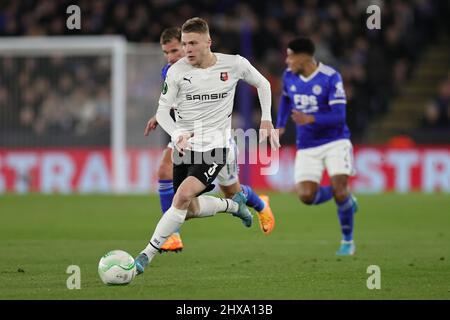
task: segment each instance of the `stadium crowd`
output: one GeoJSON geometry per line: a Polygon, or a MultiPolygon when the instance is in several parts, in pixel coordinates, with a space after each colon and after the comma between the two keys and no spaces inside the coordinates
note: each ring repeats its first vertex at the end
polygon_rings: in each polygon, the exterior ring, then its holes
{"type": "Polygon", "coordinates": [[[110,111],[109,82],[110,84],[109,58],[84,57],[68,58],[55,56],[50,58],[46,57],[36,58],[32,57],[16,58],[9,57],[3,58],[0,67],[1,80],[0,93],[0,103],[2,111],[3,128],[13,128],[18,125],[25,131],[29,131],[36,135],[70,133],[81,136],[99,129],[109,128],[110,111]]]}
{"type": "MultiPolygon", "coordinates": [[[[244,55],[268,78],[272,85],[275,117],[281,89],[281,75],[285,67],[285,49],[289,40],[298,35],[308,35],[316,42],[318,60],[337,68],[343,76],[348,102],[348,122],[355,142],[361,142],[368,123],[389,110],[389,103],[408,79],[426,46],[435,41],[448,5],[445,1],[422,0],[418,1],[376,1],[381,6],[382,30],[369,30],[366,26],[366,7],[375,1],[341,0],[337,1],[305,0],[264,1],[254,0],[243,2],[235,0],[214,1],[210,0],[179,1],[84,0],[77,2],[81,9],[81,30],[66,29],[67,8],[73,1],[32,0],[2,1],[0,8],[0,36],[83,35],[122,34],[131,42],[158,42],[161,31],[166,27],[179,26],[188,18],[199,16],[209,21],[213,40],[213,50],[244,55]]],[[[41,135],[63,132],[72,132],[80,136],[92,134],[92,130],[108,130],[110,115],[109,73],[106,58],[91,61],[73,60],[69,61],[56,57],[38,63],[29,57],[13,61],[9,58],[0,57],[0,127],[28,130],[41,135]],[[42,67],[55,72],[40,72],[42,67]]],[[[427,124],[436,108],[444,109],[439,102],[433,102],[427,109],[427,124]]],[[[448,81],[443,84],[442,94],[448,98],[448,81]]],[[[294,134],[287,134],[285,143],[293,142],[294,134]]],[[[258,119],[258,108],[255,104],[254,119],[258,119]]],[[[444,122],[430,119],[433,126],[444,122]]],[[[287,130],[294,130],[292,124],[287,130]]]]}

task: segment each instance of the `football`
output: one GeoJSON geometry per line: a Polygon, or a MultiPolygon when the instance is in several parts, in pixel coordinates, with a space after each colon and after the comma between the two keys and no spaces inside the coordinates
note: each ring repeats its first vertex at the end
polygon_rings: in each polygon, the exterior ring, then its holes
{"type": "Polygon", "coordinates": [[[110,285],[122,285],[129,284],[134,278],[136,274],[136,268],[134,259],[131,255],[124,251],[120,250],[112,250],[104,255],[100,260],[98,267],[99,275],[103,283],[110,285]]]}

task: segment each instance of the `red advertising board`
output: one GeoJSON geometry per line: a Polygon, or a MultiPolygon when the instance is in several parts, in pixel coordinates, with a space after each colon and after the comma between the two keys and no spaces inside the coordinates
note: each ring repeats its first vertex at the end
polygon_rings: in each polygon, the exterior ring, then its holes
{"type": "MultiPolygon", "coordinates": [[[[0,193],[10,192],[17,193],[33,192],[54,193],[103,193],[112,191],[111,153],[109,149],[83,149],[0,149],[0,193]]],[[[356,146],[354,154],[354,163],[357,175],[351,179],[352,191],[359,193],[373,193],[389,191],[402,192],[418,191],[427,192],[450,192],[450,146],[399,148],[364,146],[356,146]]],[[[271,161],[264,165],[258,160],[258,164],[246,165],[241,164],[241,174],[249,177],[252,188],[289,191],[294,187],[294,171],[295,147],[283,147],[280,151],[278,161],[271,161]]],[[[156,175],[161,149],[137,149],[127,151],[127,161],[126,174],[128,191],[134,193],[145,193],[157,190],[157,179],[156,175]]],[[[327,183],[328,178],[325,174],[323,183],[327,183]]]]}
{"type": "MultiPolygon", "coordinates": [[[[391,191],[403,193],[412,191],[433,192],[450,192],[450,146],[432,147],[397,148],[365,146],[356,146],[354,150],[354,166],[357,174],[351,179],[351,186],[353,191],[361,193],[373,193],[391,191]]],[[[252,185],[259,188],[291,191],[294,186],[295,158],[296,148],[283,148],[279,157],[279,169],[277,174],[264,176],[260,174],[259,165],[251,166],[252,185]]],[[[325,173],[322,184],[327,184],[329,180],[325,173]]]]}

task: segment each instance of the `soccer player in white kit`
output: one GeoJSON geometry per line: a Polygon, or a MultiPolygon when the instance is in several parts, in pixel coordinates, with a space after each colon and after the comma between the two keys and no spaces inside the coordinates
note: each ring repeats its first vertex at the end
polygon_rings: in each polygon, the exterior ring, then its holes
{"type": "MultiPolygon", "coordinates": [[[[265,235],[269,235],[273,231],[275,224],[275,219],[269,203],[269,196],[265,195],[257,195],[252,188],[248,185],[241,184],[239,180],[239,167],[237,161],[238,153],[237,146],[233,145],[229,150],[230,152],[227,164],[219,173],[217,177],[217,181],[220,188],[226,198],[232,199],[238,191],[243,191],[247,199],[246,205],[256,211],[260,227],[262,231],[265,235]]],[[[163,154],[158,169],[158,192],[163,215],[170,207],[172,203],[174,195],[173,184],[173,167],[172,158],[173,144],[171,141],[168,146],[163,150],[163,154]]],[[[175,27],[171,27],[164,30],[161,35],[160,40],[161,48],[167,61],[161,72],[161,77],[164,82],[169,68],[185,55],[181,42],[181,28],[175,27]]],[[[161,252],[180,252],[184,247],[179,230],[172,234],[160,248],[161,252]]],[[[147,123],[144,133],[146,136],[158,126],[155,114],[147,123]]]]}
{"type": "Polygon", "coordinates": [[[245,205],[246,196],[240,191],[233,200],[201,195],[210,185],[226,162],[231,140],[231,118],[234,96],[237,82],[241,79],[257,88],[262,111],[260,130],[260,140],[269,139],[273,148],[279,148],[278,135],[272,124],[271,113],[271,94],[269,82],[244,58],[238,55],[229,55],[210,52],[211,40],[207,23],[201,18],[191,18],[182,25],[182,44],[187,55],[178,61],[169,69],[162,91],[156,116],[159,124],[170,135],[175,147],[173,154],[173,182],[175,193],[172,205],[161,218],[147,246],[135,259],[138,274],[142,273],[159,250],[164,241],[189,218],[213,216],[218,212],[229,212],[241,218],[245,226],[250,227],[252,223],[252,216],[245,205]],[[170,115],[170,109],[175,105],[175,123],[170,115]]]}

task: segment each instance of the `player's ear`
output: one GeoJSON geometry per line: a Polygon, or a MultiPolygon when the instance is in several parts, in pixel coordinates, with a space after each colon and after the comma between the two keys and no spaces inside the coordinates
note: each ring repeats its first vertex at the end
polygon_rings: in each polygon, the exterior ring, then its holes
{"type": "Polygon", "coordinates": [[[209,47],[211,47],[212,41],[211,37],[209,36],[208,35],[207,42],[209,47]]]}

